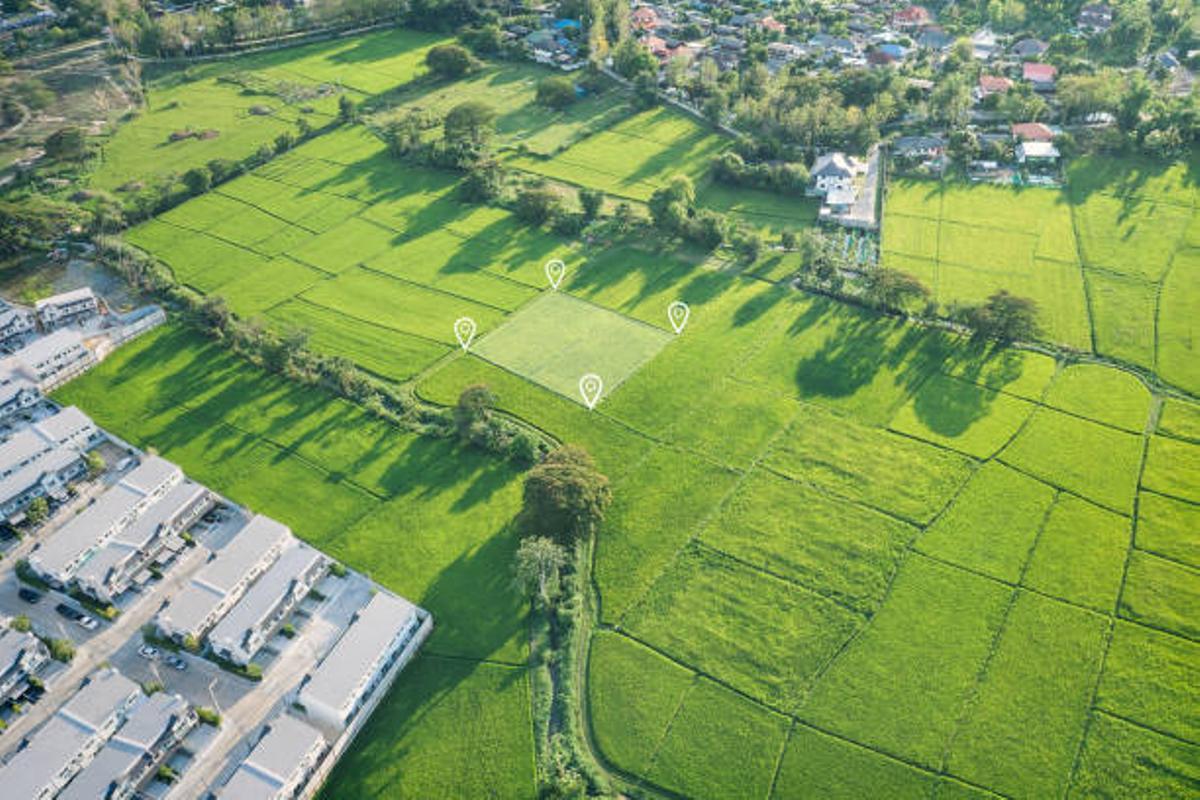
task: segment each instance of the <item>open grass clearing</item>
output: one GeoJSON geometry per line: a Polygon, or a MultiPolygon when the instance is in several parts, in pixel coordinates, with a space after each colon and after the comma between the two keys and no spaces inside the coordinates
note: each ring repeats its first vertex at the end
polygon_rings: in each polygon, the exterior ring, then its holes
{"type": "Polygon", "coordinates": [[[789,723],[786,718],[753,704],[722,686],[701,678],[687,694],[655,756],[648,774],[652,781],[689,796],[707,796],[727,798],[764,798],[769,792],[779,755],[783,747],[789,723]],[[714,740],[722,743],[720,748],[712,747],[714,740]]]}
{"type": "Polygon", "coordinates": [[[377,797],[401,798],[478,797],[533,798],[537,796],[528,679],[525,669],[436,657],[426,654],[407,667],[331,774],[319,796],[325,800],[377,797]]]}
{"type": "Polygon", "coordinates": [[[1200,644],[1118,619],[1115,625],[1096,699],[1096,706],[1120,716],[1193,742],[1200,740],[1200,720],[1195,712],[1200,705],[1200,644]]]}
{"type": "Polygon", "coordinates": [[[700,526],[712,514],[739,478],[737,473],[715,465],[696,456],[660,445],[613,484],[614,500],[596,544],[595,570],[596,580],[601,589],[601,613],[603,619],[616,622],[666,568],[681,548],[697,533],[700,526]]]}
{"type": "Polygon", "coordinates": [[[1040,408],[1020,434],[1001,455],[1005,462],[1035,475],[1051,484],[1079,494],[1120,513],[1130,513],[1133,504],[1142,452],[1142,440],[1139,436],[1099,425],[1046,408],[1040,408]]]}
{"type": "Polygon", "coordinates": [[[1200,642],[1200,570],[1170,561],[1149,553],[1135,550],[1130,556],[1128,569],[1120,601],[1119,612],[1123,617],[1169,631],[1200,642]]]}

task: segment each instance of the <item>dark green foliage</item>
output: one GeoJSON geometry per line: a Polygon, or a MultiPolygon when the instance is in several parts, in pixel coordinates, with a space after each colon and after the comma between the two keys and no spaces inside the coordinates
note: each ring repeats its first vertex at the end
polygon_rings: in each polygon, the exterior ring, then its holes
{"type": "Polygon", "coordinates": [[[425,61],[430,70],[440,77],[452,79],[461,77],[475,67],[475,61],[468,50],[460,45],[452,44],[434,46],[427,52],[425,61]]]}
{"type": "Polygon", "coordinates": [[[539,81],[537,88],[537,102],[554,109],[560,110],[572,104],[576,99],[575,87],[570,79],[559,76],[550,76],[539,81]]]}
{"type": "Polygon", "coordinates": [[[597,471],[590,455],[580,447],[566,446],[550,453],[543,462],[530,471],[524,485],[523,506],[520,518],[521,527],[528,532],[550,535],[561,541],[570,541],[592,535],[602,520],[611,501],[611,491],[607,477],[597,471]]]}

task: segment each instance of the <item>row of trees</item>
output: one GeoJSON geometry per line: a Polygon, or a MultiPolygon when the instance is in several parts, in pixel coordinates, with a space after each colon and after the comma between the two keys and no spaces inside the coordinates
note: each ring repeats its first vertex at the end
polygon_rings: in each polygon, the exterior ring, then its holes
{"type": "Polygon", "coordinates": [[[736,186],[742,186],[761,189],[787,195],[800,196],[805,193],[809,182],[809,172],[804,164],[795,162],[768,162],[748,163],[739,153],[732,151],[727,151],[714,158],[712,168],[713,176],[720,182],[736,186]]]}

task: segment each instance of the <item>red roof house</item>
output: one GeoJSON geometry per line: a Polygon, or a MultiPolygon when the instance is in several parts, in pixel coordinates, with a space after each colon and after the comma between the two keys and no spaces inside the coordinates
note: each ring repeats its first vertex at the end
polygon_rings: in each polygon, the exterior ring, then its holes
{"type": "Polygon", "coordinates": [[[1023,78],[1032,83],[1035,90],[1052,90],[1055,85],[1057,70],[1053,65],[1036,62],[1025,62],[1023,66],[1023,78]]]}
{"type": "Polygon", "coordinates": [[[777,20],[772,16],[768,15],[762,19],[757,23],[758,27],[762,30],[784,34],[788,30],[785,24],[777,20]]]}
{"type": "Polygon", "coordinates": [[[933,20],[931,13],[924,6],[914,5],[897,11],[893,15],[892,20],[894,25],[900,28],[912,28],[921,27],[930,24],[933,20]]]}
{"type": "Polygon", "coordinates": [[[990,96],[996,94],[1003,94],[1010,90],[1013,86],[1013,81],[1007,77],[987,75],[981,75],[978,83],[979,95],[981,98],[990,96]]]}
{"type": "Polygon", "coordinates": [[[651,8],[643,6],[635,9],[631,12],[631,18],[632,27],[638,30],[652,30],[657,27],[659,23],[659,19],[656,12],[651,8]]]}
{"type": "Polygon", "coordinates": [[[1048,126],[1042,123],[1032,122],[1025,123],[1016,123],[1011,126],[1011,131],[1014,138],[1023,142],[1052,142],[1054,138],[1054,133],[1048,126]]]}

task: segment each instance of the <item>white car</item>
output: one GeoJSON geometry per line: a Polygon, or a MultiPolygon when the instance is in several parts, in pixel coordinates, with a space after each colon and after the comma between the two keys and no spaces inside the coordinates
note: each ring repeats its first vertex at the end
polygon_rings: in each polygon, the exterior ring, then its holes
{"type": "Polygon", "coordinates": [[[78,618],[76,621],[80,626],[87,630],[95,630],[98,626],[98,621],[86,614],[78,618]]]}
{"type": "Polygon", "coordinates": [[[158,658],[159,654],[159,650],[155,647],[148,645],[143,645],[138,650],[138,655],[149,660],[154,660],[158,658]]]}

